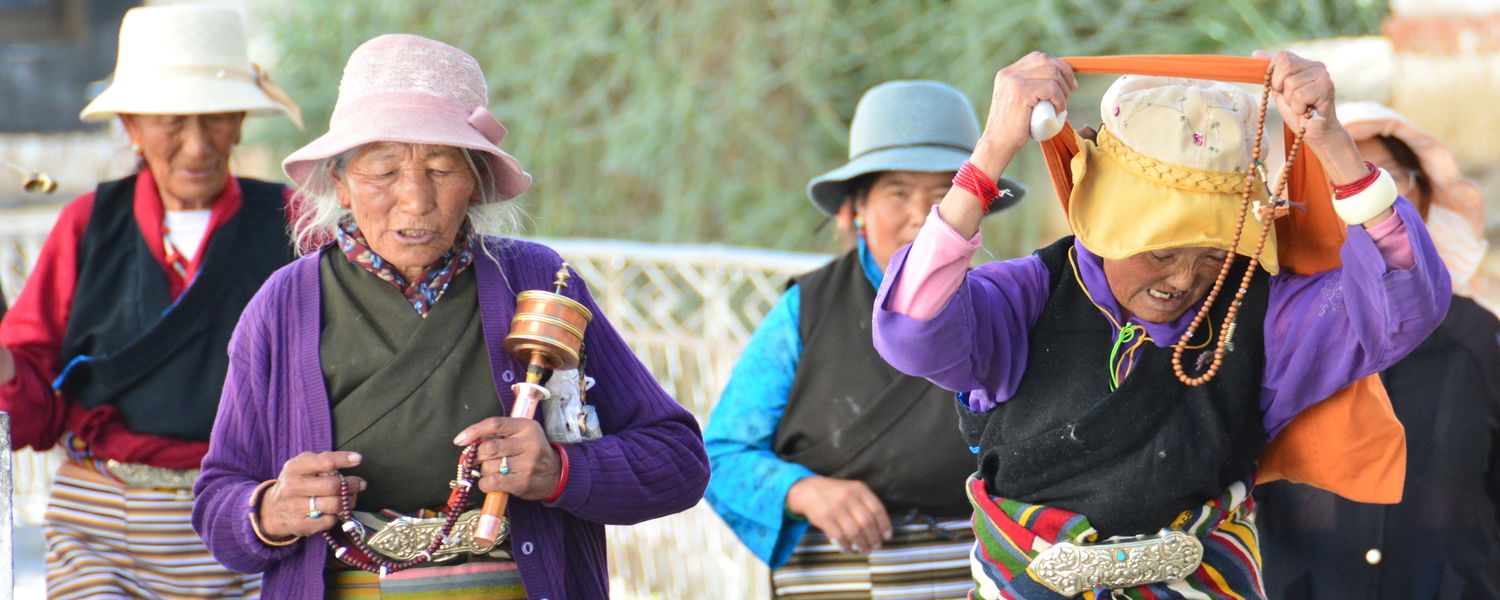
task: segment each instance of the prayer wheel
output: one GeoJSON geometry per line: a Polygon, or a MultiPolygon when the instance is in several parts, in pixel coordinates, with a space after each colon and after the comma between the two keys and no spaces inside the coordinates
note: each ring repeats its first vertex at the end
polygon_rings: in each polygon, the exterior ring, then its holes
{"type": "MultiPolygon", "coordinates": [[[[528,363],[534,362],[539,355],[545,368],[554,370],[577,368],[585,329],[593,317],[591,312],[581,304],[561,294],[539,290],[527,290],[518,294],[516,311],[511,323],[510,332],[502,343],[506,351],[528,363]]],[[[565,268],[559,272],[557,284],[561,285],[568,276],[565,268]]]]}

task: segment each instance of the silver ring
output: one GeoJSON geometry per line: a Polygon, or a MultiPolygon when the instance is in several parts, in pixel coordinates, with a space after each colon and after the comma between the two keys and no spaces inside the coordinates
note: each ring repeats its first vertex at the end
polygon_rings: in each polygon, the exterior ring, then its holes
{"type": "Polygon", "coordinates": [[[308,505],[309,509],[305,516],[309,519],[317,519],[324,515],[315,505],[316,498],[313,496],[309,496],[309,501],[308,505]]]}
{"type": "Polygon", "coordinates": [[[508,456],[506,457],[502,457],[501,461],[501,465],[498,472],[503,475],[505,474],[509,474],[511,471],[510,467],[508,463],[508,456]]]}

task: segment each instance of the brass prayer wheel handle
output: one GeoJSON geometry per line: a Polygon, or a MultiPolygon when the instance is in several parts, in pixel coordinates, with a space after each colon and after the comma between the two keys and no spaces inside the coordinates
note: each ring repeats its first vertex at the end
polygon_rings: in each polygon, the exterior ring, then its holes
{"type": "MultiPolygon", "coordinates": [[[[502,343],[505,350],[528,364],[540,357],[540,362],[548,369],[569,369],[578,367],[584,334],[592,316],[591,311],[578,302],[559,293],[540,290],[526,290],[518,294],[516,311],[510,325],[510,332],[502,343]]],[[[569,277],[568,267],[565,262],[553,284],[561,291],[569,277]]]]}

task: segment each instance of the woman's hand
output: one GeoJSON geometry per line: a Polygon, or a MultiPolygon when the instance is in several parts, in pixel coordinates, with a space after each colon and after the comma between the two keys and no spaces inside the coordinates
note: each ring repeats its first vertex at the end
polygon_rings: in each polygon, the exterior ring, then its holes
{"type": "MultiPolygon", "coordinates": [[[[258,511],[261,529],[268,537],[277,538],[312,535],[331,528],[337,523],[337,513],[340,507],[340,481],[338,470],[357,466],[362,458],[356,452],[304,452],[285,462],[277,480],[263,495],[258,511]],[[315,518],[310,517],[315,509],[320,514],[315,518]]],[[[349,500],[351,507],[355,502],[354,495],[364,490],[368,484],[357,476],[345,476],[351,496],[349,500]]]]}
{"type": "Polygon", "coordinates": [[[855,480],[839,479],[821,476],[810,476],[797,481],[788,492],[786,503],[789,510],[808,519],[811,524],[829,536],[844,552],[866,554],[880,547],[892,534],[892,525],[883,504],[864,482],[855,480]]]}
{"type": "MultiPolygon", "coordinates": [[[[1068,96],[1077,86],[1073,71],[1067,63],[1039,52],[1033,52],[996,73],[986,124],[970,161],[991,179],[998,179],[1014,156],[1030,140],[1030,120],[1032,108],[1040,102],[1051,102],[1059,114],[1065,110],[1068,96]]],[[[954,185],[939,206],[939,216],[965,238],[972,237],[978,230],[983,210],[974,194],[954,185]]]]}
{"type": "Polygon", "coordinates": [[[1335,89],[1331,77],[1323,63],[1306,59],[1286,51],[1279,51],[1273,57],[1262,51],[1256,51],[1255,58],[1270,58],[1272,73],[1271,85],[1272,98],[1285,123],[1295,131],[1305,126],[1304,144],[1323,160],[1335,185],[1345,184],[1363,177],[1367,171],[1351,137],[1338,120],[1335,110],[1335,89]],[[1310,115],[1306,114],[1309,108],[1315,111],[1310,115]]]}
{"type": "Polygon", "coordinates": [[[455,444],[465,446],[476,441],[482,441],[475,456],[480,466],[481,476],[479,487],[484,493],[502,491],[527,500],[540,500],[549,496],[559,482],[561,459],[546,438],[540,423],[535,420],[505,417],[491,417],[465,429],[454,440],[455,444]]]}
{"type": "MultiPolygon", "coordinates": [[[[1042,102],[1051,102],[1059,115],[1065,111],[1070,93],[1078,87],[1072,67],[1061,60],[1038,51],[1033,51],[997,73],[994,80],[991,101],[983,132],[975,156],[979,159],[982,150],[994,154],[996,158],[1005,156],[1006,162],[1030,140],[1030,120],[1033,107],[1042,102]]],[[[975,164],[988,172],[987,165],[976,160],[975,164]]],[[[989,175],[997,177],[1002,173],[997,171],[989,175]]]]}
{"type": "MultiPolygon", "coordinates": [[[[1286,51],[1281,51],[1272,56],[1262,51],[1257,51],[1252,55],[1257,58],[1269,58],[1272,71],[1271,87],[1273,99],[1283,119],[1294,131],[1305,126],[1304,145],[1319,157],[1335,186],[1351,183],[1365,176],[1368,170],[1351,136],[1338,121],[1335,111],[1335,89],[1331,77],[1323,63],[1306,59],[1286,51]],[[1315,112],[1306,114],[1310,107],[1315,112]]],[[[1389,208],[1363,224],[1368,227],[1384,222],[1392,212],[1389,208]]]]}

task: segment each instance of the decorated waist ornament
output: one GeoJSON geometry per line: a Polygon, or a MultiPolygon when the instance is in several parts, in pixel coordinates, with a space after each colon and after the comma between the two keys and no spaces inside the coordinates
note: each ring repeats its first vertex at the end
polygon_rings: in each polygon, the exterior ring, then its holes
{"type": "MultiPolygon", "coordinates": [[[[509,528],[504,516],[509,494],[502,492],[488,492],[482,510],[463,512],[481,474],[475,461],[480,441],[466,446],[460,456],[455,480],[449,484],[452,489],[443,514],[433,518],[400,517],[382,525],[380,516],[353,513],[347,486],[341,478],[339,526],[323,534],[335,557],[348,564],[384,576],[431,561],[447,561],[466,553],[487,554],[508,536],[509,528]],[[369,529],[380,529],[373,535],[368,535],[369,529]]],[[[566,262],[557,272],[554,292],[532,289],[518,294],[516,312],[503,345],[506,351],[527,363],[525,380],[512,386],[515,397],[510,417],[532,419],[539,405],[553,394],[540,383],[546,370],[560,371],[580,368],[584,333],[593,314],[578,302],[561,294],[570,276],[566,262]]],[[[586,420],[593,413],[580,411],[580,428],[597,433],[597,425],[586,420]]],[[[577,378],[580,397],[587,386],[581,373],[570,375],[577,378]]],[[[502,458],[502,473],[509,468],[502,458]]]]}
{"type": "MultiPolygon", "coordinates": [[[[565,370],[578,368],[581,363],[584,332],[592,318],[591,312],[580,303],[561,294],[570,276],[568,264],[564,263],[557,273],[554,283],[555,291],[527,290],[518,294],[516,311],[511,323],[510,331],[503,343],[505,350],[527,363],[525,380],[511,386],[515,397],[510,417],[532,419],[540,403],[550,397],[550,392],[540,384],[545,370],[565,370]]],[[[489,492],[487,496],[473,536],[477,543],[494,543],[503,538],[507,529],[503,520],[509,494],[502,492],[489,492]]],[[[502,462],[502,473],[508,467],[502,462]]]]}

